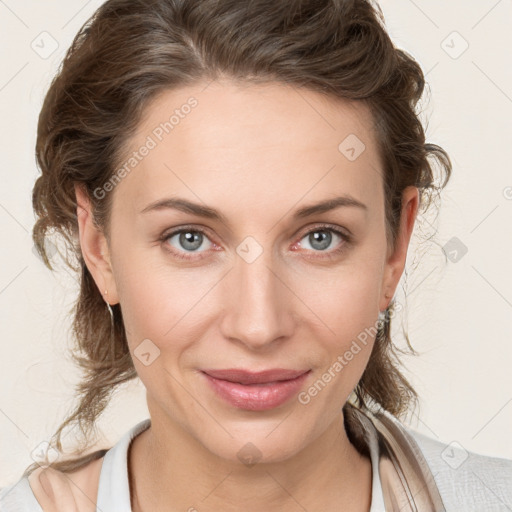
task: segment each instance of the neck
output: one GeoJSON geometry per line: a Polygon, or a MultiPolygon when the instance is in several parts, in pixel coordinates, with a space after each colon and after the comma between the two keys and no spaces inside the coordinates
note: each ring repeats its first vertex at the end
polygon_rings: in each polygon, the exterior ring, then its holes
{"type": "Polygon", "coordinates": [[[343,510],[349,512],[369,511],[371,499],[371,463],[368,458],[360,455],[348,438],[343,422],[343,415],[340,410],[340,415],[321,436],[308,445],[304,450],[283,461],[270,463],[260,463],[250,466],[225,460],[213,454],[177,424],[152,419],[151,427],[135,438],[130,447],[128,461],[133,512],[188,511],[212,512],[222,510],[227,512],[243,510],[250,512],[272,511],[289,512],[304,509],[312,512],[318,510],[343,510]]]}

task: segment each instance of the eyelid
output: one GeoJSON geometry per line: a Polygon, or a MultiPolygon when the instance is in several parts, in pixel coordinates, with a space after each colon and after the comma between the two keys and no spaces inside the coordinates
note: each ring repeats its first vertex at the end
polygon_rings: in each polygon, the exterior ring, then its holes
{"type": "Polygon", "coordinates": [[[161,238],[166,239],[178,233],[185,231],[200,232],[206,235],[211,231],[209,229],[200,225],[193,224],[187,225],[183,225],[165,230],[161,236],[161,238]]]}
{"type": "Polygon", "coordinates": [[[328,231],[332,231],[347,239],[352,239],[352,233],[347,229],[340,226],[327,223],[321,223],[311,226],[305,227],[300,237],[300,239],[312,232],[324,230],[328,231]]]}

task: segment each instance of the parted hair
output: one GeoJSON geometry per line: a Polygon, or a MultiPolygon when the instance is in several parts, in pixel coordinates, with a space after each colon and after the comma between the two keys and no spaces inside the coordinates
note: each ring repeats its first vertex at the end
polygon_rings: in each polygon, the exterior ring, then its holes
{"type": "MultiPolygon", "coordinates": [[[[383,14],[378,4],[365,0],[107,0],[80,29],[67,52],[45,96],[37,127],[36,157],[40,172],[31,194],[36,220],[33,230],[34,243],[45,264],[54,271],[48,252],[49,236],[57,236],[66,246],[65,264],[78,275],[79,291],[72,309],[73,358],[83,374],[76,388],[76,405],[53,436],[51,443],[62,455],[49,466],[64,472],[73,471],[104,455],[106,450],[90,451],[90,438],[116,387],[137,377],[127,342],[120,304],[113,306],[113,324],[103,297],[85,264],[78,239],[77,206],[74,185],[82,186],[91,200],[94,221],[108,239],[112,193],[100,198],[93,192],[107,182],[123,160],[123,155],[149,104],[161,92],[223,77],[241,83],[281,83],[314,91],[329,97],[363,102],[370,108],[380,160],[385,198],[386,237],[390,247],[396,243],[400,221],[402,192],[410,184],[420,190],[420,208],[428,208],[450,178],[452,166],[447,152],[436,144],[426,143],[418,105],[425,89],[425,78],[420,66],[410,54],[395,46],[386,31],[383,14]],[[64,457],[61,441],[64,429],[77,427],[85,442],[70,455],[64,457]],[[435,167],[440,169],[440,180],[435,177],[435,167]]],[[[419,402],[417,393],[401,371],[400,354],[406,353],[391,341],[391,314],[396,304],[393,300],[384,314],[367,367],[344,408],[346,425],[353,428],[352,406],[368,410],[374,403],[400,418],[419,402]]],[[[26,476],[39,466],[35,462],[24,471],[26,476]]],[[[410,353],[417,355],[405,333],[410,353]]]]}

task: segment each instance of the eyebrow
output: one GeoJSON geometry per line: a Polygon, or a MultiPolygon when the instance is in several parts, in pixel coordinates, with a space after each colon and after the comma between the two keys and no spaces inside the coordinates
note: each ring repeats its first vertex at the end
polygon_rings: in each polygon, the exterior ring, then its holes
{"type": "MultiPolygon", "coordinates": [[[[219,221],[227,225],[227,220],[223,214],[213,208],[186,200],[182,198],[164,198],[151,203],[143,209],[140,213],[147,213],[153,211],[168,209],[172,209],[210,219],[219,221]]],[[[329,199],[300,208],[293,215],[293,219],[299,219],[333,210],[340,207],[355,207],[367,212],[369,207],[349,194],[345,195],[329,199]]]]}

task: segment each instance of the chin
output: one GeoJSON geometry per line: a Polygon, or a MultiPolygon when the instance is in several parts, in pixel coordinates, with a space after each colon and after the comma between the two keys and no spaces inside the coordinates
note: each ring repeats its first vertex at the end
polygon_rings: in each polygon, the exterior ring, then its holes
{"type": "Polygon", "coordinates": [[[267,464],[281,462],[292,457],[302,450],[307,444],[306,436],[297,433],[284,428],[284,422],[280,426],[278,421],[274,420],[264,424],[259,423],[249,427],[247,423],[235,430],[226,426],[232,437],[223,431],[223,435],[210,437],[203,440],[203,445],[213,454],[231,463],[239,463],[251,467],[256,464],[267,463],[267,464]]]}

